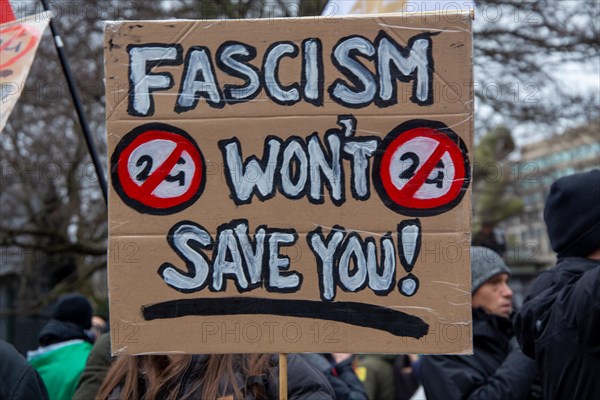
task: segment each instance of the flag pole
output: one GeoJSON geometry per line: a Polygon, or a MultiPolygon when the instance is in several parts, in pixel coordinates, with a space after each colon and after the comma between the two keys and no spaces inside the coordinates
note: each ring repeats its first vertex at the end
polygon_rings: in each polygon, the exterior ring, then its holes
{"type": "MultiPolygon", "coordinates": [[[[99,157],[98,152],[91,133],[88,122],[85,115],[79,93],[67,58],[63,48],[63,43],[61,38],[52,19],[50,19],[49,24],[53,37],[56,49],[58,53],[62,67],[64,75],[67,81],[72,100],[75,106],[78,117],[90,155],[92,159],[104,199],[105,205],[107,204],[107,183],[103,168],[99,157]]],[[[47,0],[41,0],[45,11],[49,11],[47,0]]]]}

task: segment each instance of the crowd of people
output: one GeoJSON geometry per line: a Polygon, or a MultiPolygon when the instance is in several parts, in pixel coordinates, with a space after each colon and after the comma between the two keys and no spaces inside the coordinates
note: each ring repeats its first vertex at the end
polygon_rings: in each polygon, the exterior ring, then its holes
{"type": "MultiPolygon", "coordinates": [[[[558,257],[557,265],[542,273],[531,286],[520,310],[513,310],[513,293],[509,285],[511,271],[499,253],[485,244],[485,237],[477,238],[479,246],[471,247],[473,355],[427,355],[419,357],[411,355],[288,354],[288,399],[408,400],[412,398],[443,399],[595,399],[600,393],[600,169],[560,178],[551,187],[546,203],[544,214],[551,245],[558,257]]],[[[106,323],[94,315],[91,303],[81,294],[70,294],[61,298],[54,306],[51,318],[39,334],[39,349],[29,352],[26,359],[9,344],[0,340],[0,400],[35,399],[68,400],[107,399],[279,399],[279,365],[277,356],[268,354],[150,355],[112,357],[110,353],[110,335],[106,330],[106,323]]]]}

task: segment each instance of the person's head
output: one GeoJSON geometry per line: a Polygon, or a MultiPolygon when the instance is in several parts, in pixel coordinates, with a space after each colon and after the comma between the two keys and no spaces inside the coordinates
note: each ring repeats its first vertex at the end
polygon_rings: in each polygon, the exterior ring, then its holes
{"type": "Polygon", "coordinates": [[[199,370],[189,376],[194,379],[191,386],[185,388],[186,393],[180,398],[180,393],[183,375],[188,373],[194,360],[191,355],[179,355],[175,356],[159,355],[121,356],[113,363],[104,380],[96,399],[107,399],[114,389],[121,385],[121,398],[157,398],[168,400],[195,398],[212,399],[224,397],[233,393],[221,393],[224,381],[229,386],[236,398],[245,398],[241,391],[246,389],[252,393],[253,398],[257,400],[266,399],[266,393],[262,378],[268,373],[272,355],[263,354],[214,354],[206,356],[199,370]],[[239,386],[235,374],[240,368],[248,383],[245,388],[239,386]],[[192,397],[198,393],[201,392],[200,397],[192,397]]]}
{"type": "Polygon", "coordinates": [[[75,339],[81,339],[93,342],[93,338],[86,333],[91,326],[93,310],[91,305],[85,296],[77,293],[74,293],[62,296],[54,306],[51,318],[41,331],[38,340],[41,346],[47,346],[52,344],[75,339]]]}
{"type": "Polygon", "coordinates": [[[80,326],[84,329],[91,329],[93,310],[91,304],[85,296],[77,293],[73,293],[62,296],[56,304],[55,308],[52,315],[52,318],[61,321],[74,323],[80,326]]]}
{"type": "Polygon", "coordinates": [[[504,317],[508,317],[512,311],[512,297],[513,293],[508,285],[508,281],[511,274],[510,270],[499,255],[490,249],[483,247],[475,246],[471,248],[472,293],[472,304],[473,308],[482,308],[486,313],[504,317]]]}
{"type": "Polygon", "coordinates": [[[595,169],[587,172],[574,174],[559,179],[552,184],[545,203],[544,216],[552,249],[556,252],[559,258],[568,257],[588,257],[600,248],[600,169],[595,169]]]}
{"type": "Polygon", "coordinates": [[[102,334],[107,332],[107,323],[102,317],[95,315],[92,317],[92,321],[90,330],[90,334],[94,337],[94,341],[98,340],[98,339],[102,334]]]}
{"type": "Polygon", "coordinates": [[[484,233],[489,234],[493,232],[494,224],[491,222],[486,220],[482,222],[482,224],[481,231],[484,233]]]}

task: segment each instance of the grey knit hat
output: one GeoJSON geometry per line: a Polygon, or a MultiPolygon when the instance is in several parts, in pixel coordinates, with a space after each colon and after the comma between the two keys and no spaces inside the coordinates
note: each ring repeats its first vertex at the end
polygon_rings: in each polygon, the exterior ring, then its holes
{"type": "Polygon", "coordinates": [[[510,277],[511,271],[500,256],[492,250],[485,247],[473,246],[470,251],[471,259],[471,265],[472,285],[471,294],[475,293],[478,288],[491,278],[502,273],[507,273],[510,277]]]}

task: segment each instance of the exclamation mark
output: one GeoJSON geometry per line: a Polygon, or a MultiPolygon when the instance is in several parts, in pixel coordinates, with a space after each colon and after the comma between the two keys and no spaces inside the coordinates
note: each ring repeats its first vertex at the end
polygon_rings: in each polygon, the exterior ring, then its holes
{"type": "Polygon", "coordinates": [[[413,220],[403,220],[398,226],[398,250],[400,258],[400,262],[408,274],[398,282],[398,288],[401,294],[409,297],[414,295],[417,291],[419,286],[419,279],[411,272],[418,257],[421,246],[421,225],[419,219],[413,220]]]}

